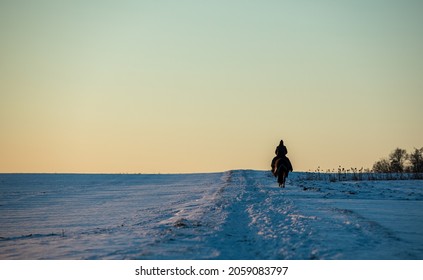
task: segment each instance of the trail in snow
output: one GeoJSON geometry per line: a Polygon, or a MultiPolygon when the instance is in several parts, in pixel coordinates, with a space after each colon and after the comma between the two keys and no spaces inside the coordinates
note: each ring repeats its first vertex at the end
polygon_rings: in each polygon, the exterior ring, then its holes
{"type": "Polygon", "coordinates": [[[315,248],[314,244],[305,244],[311,241],[307,238],[312,234],[312,230],[307,224],[307,219],[315,219],[311,216],[303,216],[296,208],[292,200],[286,194],[286,190],[275,187],[274,178],[262,172],[244,171],[235,171],[233,176],[231,188],[227,190],[226,196],[231,197],[232,201],[227,208],[228,215],[222,230],[217,235],[216,245],[222,249],[219,258],[228,259],[283,259],[292,258],[305,259],[314,258],[315,248]]]}
{"type": "Polygon", "coordinates": [[[305,180],[302,174],[294,173],[290,175],[285,189],[278,188],[275,180],[268,171],[236,170],[222,173],[206,174],[164,175],[42,175],[2,174],[0,178],[0,259],[423,259],[423,181],[390,181],[330,182],[305,180]]]}

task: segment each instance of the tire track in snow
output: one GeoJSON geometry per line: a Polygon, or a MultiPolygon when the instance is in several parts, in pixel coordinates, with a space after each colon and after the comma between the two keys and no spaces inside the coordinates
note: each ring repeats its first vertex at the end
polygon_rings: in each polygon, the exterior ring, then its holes
{"type": "MultiPolygon", "coordinates": [[[[308,220],[316,218],[312,216],[306,216],[300,213],[291,199],[286,195],[286,191],[277,187],[273,177],[268,176],[263,172],[247,171],[241,170],[233,172],[231,186],[226,189],[223,195],[231,201],[227,206],[227,216],[222,231],[218,233],[216,243],[220,253],[218,258],[225,259],[312,259],[317,258],[315,249],[309,237],[313,235],[313,231],[308,225],[308,220]]],[[[287,188],[292,187],[287,183],[287,188]]]]}

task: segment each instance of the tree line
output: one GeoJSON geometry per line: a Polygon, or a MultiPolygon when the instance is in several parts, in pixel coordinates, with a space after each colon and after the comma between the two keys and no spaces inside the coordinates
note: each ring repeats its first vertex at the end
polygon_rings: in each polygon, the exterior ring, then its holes
{"type": "Polygon", "coordinates": [[[423,173],[423,147],[419,149],[415,148],[414,147],[414,151],[408,154],[405,149],[397,148],[392,152],[390,154],[388,158],[383,158],[373,164],[373,172],[378,173],[413,173],[418,174],[423,173]]]}
{"type": "Polygon", "coordinates": [[[308,180],[320,180],[334,182],[340,181],[383,180],[396,180],[419,179],[423,179],[423,147],[419,149],[415,148],[410,154],[405,149],[397,148],[389,154],[389,158],[383,158],[376,162],[374,164],[372,169],[366,168],[353,168],[347,169],[340,166],[337,170],[333,169],[329,169],[325,172],[318,167],[313,173],[313,171],[305,172],[303,179],[308,180]]]}

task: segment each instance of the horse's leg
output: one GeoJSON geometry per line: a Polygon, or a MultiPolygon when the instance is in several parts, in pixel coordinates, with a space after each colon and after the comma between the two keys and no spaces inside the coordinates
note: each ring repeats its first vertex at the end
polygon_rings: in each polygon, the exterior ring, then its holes
{"type": "Polygon", "coordinates": [[[289,170],[287,170],[284,174],[284,182],[283,186],[285,187],[285,183],[289,173],[289,170]]]}
{"type": "Polygon", "coordinates": [[[272,161],[272,172],[275,178],[276,177],[278,176],[278,172],[279,162],[280,159],[279,159],[275,157],[272,161]]]}
{"type": "Polygon", "coordinates": [[[285,185],[285,171],[282,169],[281,169],[278,175],[278,179],[279,187],[284,187],[285,185]]]}
{"type": "Polygon", "coordinates": [[[282,187],[285,188],[286,172],[283,172],[283,182],[282,187]]]}

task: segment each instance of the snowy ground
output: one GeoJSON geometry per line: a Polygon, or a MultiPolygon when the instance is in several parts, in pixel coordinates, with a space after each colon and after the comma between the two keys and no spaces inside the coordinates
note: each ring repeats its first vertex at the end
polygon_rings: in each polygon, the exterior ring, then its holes
{"type": "Polygon", "coordinates": [[[291,173],[285,189],[280,189],[269,171],[236,170],[222,173],[175,175],[108,175],[0,174],[0,259],[419,259],[423,259],[423,181],[388,181],[330,182],[305,180],[302,173],[291,173]]]}

